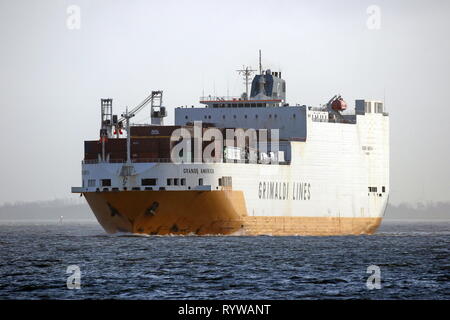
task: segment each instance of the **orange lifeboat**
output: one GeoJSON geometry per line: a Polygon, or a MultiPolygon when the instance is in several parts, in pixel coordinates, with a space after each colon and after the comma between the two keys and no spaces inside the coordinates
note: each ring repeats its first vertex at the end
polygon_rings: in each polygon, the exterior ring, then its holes
{"type": "Polygon", "coordinates": [[[331,106],[333,110],[337,111],[341,111],[346,110],[347,106],[346,102],[340,97],[333,101],[331,106]]]}

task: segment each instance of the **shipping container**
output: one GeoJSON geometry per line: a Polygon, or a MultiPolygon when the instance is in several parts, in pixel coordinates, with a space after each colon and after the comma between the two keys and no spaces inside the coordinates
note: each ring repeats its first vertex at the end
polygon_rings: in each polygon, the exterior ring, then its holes
{"type": "Polygon", "coordinates": [[[133,126],[131,127],[130,128],[131,136],[134,137],[148,137],[153,136],[170,137],[173,132],[177,129],[181,128],[181,126],[133,126]]]}
{"type": "Polygon", "coordinates": [[[158,151],[159,144],[158,139],[144,139],[135,138],[131,139],[131,150],[133,153],[138,152],[149,152],[158,151]]]}
{"type": "Polygon", "coordinates": [[[141,152],[143,153],[133,153],[132,156],[133,159],[139,158],[140,159],[157,159],[159,158],[159,154],[156,152],[145,152],[147,153],[141,152]]]}

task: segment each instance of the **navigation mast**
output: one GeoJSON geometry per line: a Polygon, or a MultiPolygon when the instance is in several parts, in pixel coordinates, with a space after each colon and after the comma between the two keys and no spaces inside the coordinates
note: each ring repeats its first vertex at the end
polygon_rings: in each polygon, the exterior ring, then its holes
{"type": "Polygon", "coordinates": [[[250,99],[249,98],[248,88],[250,80],[250,75],[251,77],[252,73],[258,71],[250,68],[252,67],[248,67],[243,66],[242,69],[238,70],[236,70],[238,73],[243,75],[245,84],[246,86],[246,100],[250,99]]]}

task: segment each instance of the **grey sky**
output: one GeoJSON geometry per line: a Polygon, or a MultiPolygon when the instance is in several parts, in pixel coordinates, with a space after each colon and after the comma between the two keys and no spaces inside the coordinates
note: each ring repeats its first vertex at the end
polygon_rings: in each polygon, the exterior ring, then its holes
{"type": "MultiPolygon", "coordinates": [[[[99,100],[103,97],[113,97],[115,114],[121,112],[125,105],[135,106],[152,90],[162,89],[169,112],[169,123],[173,122],[173,108],[182,105],[197,105],[203,90],[208,94],[240,94],[244,87],[235,70],[245,63],[257,68],[258,48],[263,50],[263,66],[282,71],[287,83],[288,102],[315,105],[326,102],[334,93],[340,93],[352,106],[356,98],[385,99],[391,118],[391,202],[434,200],[450,200],[450,155],[449,146],[450,92],[450,1],[137,1],[12,1],[0,0],[0,102],[2,121],[0,203],[69,197],[70,187],[81,185],[81,160],[83,156],[83,140],[97,138],[99,126],[99,100]],[[81,12],[81,30],[69,30],[66,25],[68,5],[79,5],[81,12]],[[365,12],[372,3],[381,8],[381,30],[369,30],[366,25],[369,15],[365,12]]],[[[141,120],[146,113],[136,117],[141,120]]]]}

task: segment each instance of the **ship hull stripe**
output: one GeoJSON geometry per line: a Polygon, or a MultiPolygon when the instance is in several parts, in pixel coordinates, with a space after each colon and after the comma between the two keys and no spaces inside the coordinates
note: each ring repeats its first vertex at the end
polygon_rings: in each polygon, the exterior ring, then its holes
{"type": "Polygon", "coordinates": [[[224,190],[222,191],[138,191],[116,192],[88,192],[83,194],[99,222],[108,233],[123,232],[130,232],[138,234],[161,235],[175,234],[184,235],[194,234],[199,235],[217,234],[228,235],[277,235],[286,236],[297,235],[308,236],[373,234],[381,223],[381,218],[361,217],[323,217],[287,216],[248,216],[243,191],[224,190]]]}

